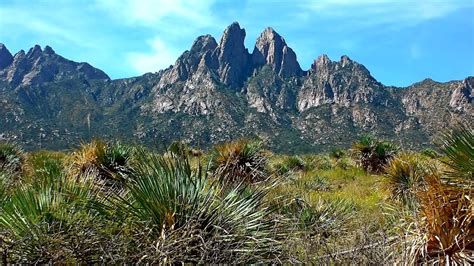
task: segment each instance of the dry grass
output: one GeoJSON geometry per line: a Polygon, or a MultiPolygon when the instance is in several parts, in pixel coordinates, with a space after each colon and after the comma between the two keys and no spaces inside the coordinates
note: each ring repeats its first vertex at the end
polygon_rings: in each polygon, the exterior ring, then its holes
{"type": "Polygon", "coordinates": [[[435,176],[431,176],[427,178],[428,186],[426,190],[418,192],[417,195],[420,201],[421,208],[417,222],[419,231],[415,236],[415,245],[411,248],[412,262],[429,261],[430,263],[451,264],[457,264],[474,263],[474,225],[473,221],[474,213],[474,203],[473,199],[474,193],[474,188],[461,188],[444,184],[435,176]]]}

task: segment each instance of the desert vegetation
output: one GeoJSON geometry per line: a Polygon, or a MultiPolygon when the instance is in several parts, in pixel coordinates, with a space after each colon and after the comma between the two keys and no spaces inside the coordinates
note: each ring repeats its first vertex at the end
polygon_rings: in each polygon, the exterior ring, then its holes
{"type": "Polygon", "coordinates": [[[264,149],[264,142],[257,140],[242,140],[218,145],[205,152],[178,142],[172,144],[163,152],[113,141],[94,140],[68,152],[36,151],[25,153],[18,144],[0,143],[0,255],[3,264],[14,263],[274,263],[383,264],[387,263],[408,264],[474,264],[474,178],[474,133],[472,128],[460,126],[440,136],[436,150],[408,151],[370,135],[364,136],[348,149],[336,148],[326,154],[281,155],[264,149]]]}

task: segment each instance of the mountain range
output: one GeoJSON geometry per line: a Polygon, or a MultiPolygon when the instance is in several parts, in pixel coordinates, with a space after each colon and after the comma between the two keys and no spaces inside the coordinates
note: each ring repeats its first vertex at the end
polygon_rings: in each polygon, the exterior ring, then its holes
{"type": "Polygon", "coordinates": [[[337,61],[332,61],[325,55],[319,56],[308,70],[301,69],[295,53],[280,35],[271,28],[266,28],[258,38],[251,54],[244,44],[246,33],[236,21],[226,28],[219,42],[210,35],[202,35],[167,69],[137,77],[113,80],[105,73],[87,63],[74,62],[59,55],[50,47],[36,45],[26,53],[22,50],[12,55],[4,44],[0,44],[0,140],[20,142],[26,149],[66,149],[95,137],[141,143],[145,145],[164,146],[177,139],[204,148],[217,143],[239,138],[259,137],[264,140],[268,148],[276,152],[293,153],[314,152],[339,147],[346,147],[362,134],[370,133],[395,142],[403,147],[419,149],[430,146],[439,133],[461,121],[470,124],[474,122],[473,93],[474,77],[442,83],[427,79],[404,88],[383,85],[372,76],[367,68],[344,55],[337,61]]]}

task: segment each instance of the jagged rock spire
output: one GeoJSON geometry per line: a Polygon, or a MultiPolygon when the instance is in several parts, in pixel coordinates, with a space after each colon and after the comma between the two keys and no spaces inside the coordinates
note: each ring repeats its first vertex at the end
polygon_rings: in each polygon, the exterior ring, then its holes
{"type": "Polygon", "coordinates": [[[13,61],[13,57],[12,55],[3,43],[0,43],[0,69],[2,69],[10,65],[13,61]]]}
{"type": "Polygon", "coordinates": [[[218,72],[222,82],[233,87],[237,87],[241,85],[246,77],[248,70],[249,54],[247,49],[245,48],[244,41],[246,34],[245,29],[240,28],[240,26],[236,21],[226,28],[221,39],[217,50],[216,51],[219,64],[218,72]]]}
{"type": "Polygon", "coordinates": [[[256,68],[257,67],[268,64],[281,76],[299,75],[302,71],[296,58],[296,54],[294,52],[286,43],[283,37],[282,37],[275,31],[269,27],[263,31],[258,39],[257,39],[254,50],[252,54],[252,61],[256,68]]]}

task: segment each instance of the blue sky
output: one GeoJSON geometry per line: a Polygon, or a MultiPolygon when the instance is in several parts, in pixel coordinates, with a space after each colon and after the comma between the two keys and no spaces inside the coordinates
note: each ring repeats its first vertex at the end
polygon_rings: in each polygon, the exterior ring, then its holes
{"type": "Polygon", "coordinates": [[[219,1],[215,0],[79,0],[75,1],[57,0],[0,0],[0,40],[14,53],[21,49],[26,50],[35,44],[50,45],[58,53],[69,59],[88,62],[106,72],[113,78],[129,77],[159,70],[173,64],[182,51],[189,49],[196,36],[209,33],[219,40],[225,27],[236,20],[247,30],[246,46],[251,53],[256,38],[265,27],[270,26],[282,35],[294,50],[303,69],[308,69],[313,61],[321,54],[327,54],[333,60],[337,60],[344,54],[366,66],[375,78],[387,85],[405,86],[428,77],[438,81],[461,79],[474,74],[474,0],[439,0],[435,1],[409,0],[300,0],[296,1],[270,0],[219,1]]]}

